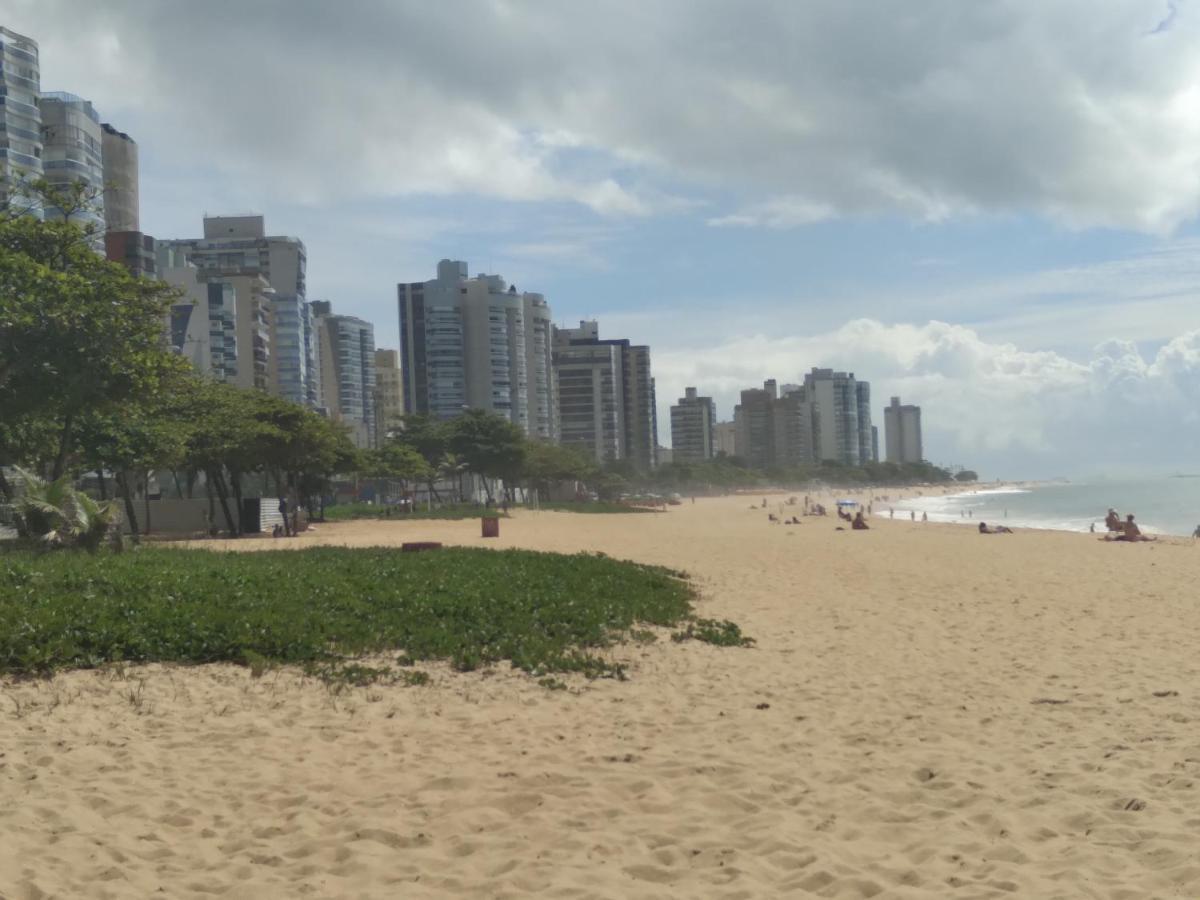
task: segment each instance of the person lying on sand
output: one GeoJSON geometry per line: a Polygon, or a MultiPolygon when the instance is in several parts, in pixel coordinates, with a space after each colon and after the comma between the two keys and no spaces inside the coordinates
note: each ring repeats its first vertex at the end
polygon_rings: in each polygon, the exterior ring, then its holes
{"type": "Polygon", "coordinates": [[[1114,535],[1112,534],[1106,535],[1102,540],[1111,541],[1141,542],[1158,540],[1155,536],[1146,535],[1142,533],[1134,521],[1134,514],[1129,514],[1119,534],[1114,535]]]}
{"type": "Polygon", "coordinates": [[[1002,525],[995,528],[989,528],[986,523],[981,521],[978,530],[980,534],[1009,534],[1013,533],[1011,529],[1002,525]]]}
{"type": "Polygon", "coordinates": [[[852,523],[852,530],[869,530],[869,525],[864,521],[863,513],[860,509],[853,518],[852,523]]]}

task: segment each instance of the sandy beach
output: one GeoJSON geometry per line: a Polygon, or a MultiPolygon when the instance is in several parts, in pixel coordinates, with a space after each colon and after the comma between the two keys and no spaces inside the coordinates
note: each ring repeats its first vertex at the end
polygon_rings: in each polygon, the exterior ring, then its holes
{"type": "Polygon", "coordinates": [[[629,682],[568,680],[570,691],[552,691],[506,669],[459,675],[435,666],[430,687],[368,687],[337,693],[288,669],[256,678],[238,666],[134,667],[0,685],[0,898],[343,898],[760,898],[1164,898],[1200,896],[1200,622],[1195,586],[1200,547],[1184,539],[1140,545],[1105,544],[1087,535],[1041,532],[983,536],[968,528],[875,519],[869,532],[836,531],[836,517],[774,526],[749,496],[690,502],[659,515],[591,515],[521,512],[502,522],[500,539],[481,540],[477,521],[329,524],[293,540],[247,539],[232,545],[245,550],[330,544],[379,545],[419,539],[471,545],[597,552],[687,570],[701,593],[699,614],[736,620],[758,645],[744,650],[667,640],[620,649],[632,670],[629,682]]]}

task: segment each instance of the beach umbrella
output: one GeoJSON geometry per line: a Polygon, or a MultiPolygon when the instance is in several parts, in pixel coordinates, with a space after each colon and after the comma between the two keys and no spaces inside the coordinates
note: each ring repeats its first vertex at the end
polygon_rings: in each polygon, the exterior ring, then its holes
{"type": "Polygon", "coordinates": [[[837,506],[841,507],[846,506],[855,506],[859,505],[857,501],[848,499],[842,499],[837,501],[837,506]]]}

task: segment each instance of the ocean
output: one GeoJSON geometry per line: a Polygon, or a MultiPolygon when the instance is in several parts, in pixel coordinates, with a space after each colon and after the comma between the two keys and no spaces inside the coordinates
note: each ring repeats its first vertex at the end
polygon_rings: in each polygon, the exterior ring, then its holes
{"type": "Polygon", "coordinates": [[[1163,534],[1189,536],[1200,523],[1200,477],[1163,476],[1133,480],[1100,480],[1085,482],[1058,482],[1022,487],[979,487],[950,495],[918,497],[892,504],[875,503],[875,512],[886,516],[889,505],[894,506],[897,518],[915,510],[918,520],[924,512],[931,521],[960,523],[976,527],[980,521],[1017,527],[1086,532],[1092,523],[1103,533],[1105,513],[1111,506],[1123,517],[1132,512],[1143,531],[1163,534]]]}

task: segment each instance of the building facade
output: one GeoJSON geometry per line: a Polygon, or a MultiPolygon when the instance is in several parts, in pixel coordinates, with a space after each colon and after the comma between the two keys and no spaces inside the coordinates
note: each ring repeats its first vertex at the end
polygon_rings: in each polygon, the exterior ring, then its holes
{"type": "MultiPolygon", "coordinates": [[[[35,41],[0,25],[0,91],[5,101],[0,107],[0,210],[8,209],[10,201],[23,208],[23,198],[11,196],[13,184],[20,179],[39,179],[44,175],[42,124],[39,102],[40,94],[40,74],[38,46],[35,41]]],[[[40,216],[40,210],[34,209],[34,214],[40,216]]]]}
{"type": "Polygon", "coordinates": [[[734,411],[735,439],[738,454],[750,467],[765,468],[775,465],[776,446],[774,405],[777,398],[777,389],[775,380],[766,381],[763,388],[754,388],[741,391],[740,400],[734,411]]]}
{"type": "Polygon", "coordinates": [[[612,342],[599,342],[597,322],[581,322],[578,329],[554,329],[553,369],[558,391],[558,414],[561,444],[581,449],[600,464],[626,458],[626,448],[624,367],[621,346],[612,342]]]}
{"type": "Polygon", "coordinates": [[[889,406],[884,409],[886,461],[897,463],[916,463],[924,460],[921,420],[921,407],[913,405],[901,405],[900,397],[892,397],[889,406]]]}
{"type": "Polygon", "coordinates": [[[814,439],[816,427],[814,409],[803,386],[785,385],[782,395],[773,403],[775,448],[774,464],[784,467],[796,467],[816,462],[814,451],[814,439]]]}
{"type": "Polygon", "coordinates": [[[716,454],[716,444],[714,432],[716,423],[715,406],[711,397],[700,397],[695,387],[686,387],[684,396],[670,409],[672,444],[672,460],[676,462],[698,462],[713,458],[716,454]]]}
{"type": "Polygon", "coordinates": [[[814,449],[817,462],[830,460],[849,466],[855,466],[872,461],[871,425],[869,407],[869,383],[856,381],[854,374],[815,368],[805,375],[804,386],[807,397],[814,407],[814,449]]]}
{"type": "Polygon", "coordinates": [[[334,315],[329,301],[313,301],[311,305],[318,338],[318,354],[321,371],[322,406],[331,418],[346,425],[356,446],[364,448],[374,446],[376,437],[375,397],[376,391],[374,329],[372,324],[352,316],[334,315]]]}
{"type": "Polygon", "coordinates": [[[375,349],[376,389],[375,402],[376,410],[377,446],[390,431],[399,426],[404,414],[404,401],[398,350],[389,349],[375,349]]]}
{"type": "Polygon", "coordinates": [[[716,423],[714,430],[714,438],[716,446],[716,455],[721,456],[734,457],[738,455],[738,450],[736,440],[736,423],[732,421],[716,423]]]}
{"type": "Polygon", "coordinates": [[[106,232],[136,232],[140,229],[138,146],[129,135],[118,130],[109,123],[101,123],[101,140],[104,195],[104,211],[106,232]]]}
{"type": "Polygon", "coordinates": [[[317,339],[313,321],[311,304],[298,297],[282,295],[274,291],[270,297],[270,355],[268,361],[269,391],[292,402],[312,408],[320,406],[317,339]]]}
{"type": "Polygon", "coordinates": [[[104,194],[103,135],[99,116],[90,101],[66,92],[42,93],[40,102],[42,141],[42,165],[45,179],[53,188],[64,191],[74,184],[82,182],[92,195],[84,209],[66,210],[50,205],[43,208],[46,219],[67,219],[92,232],[97,250],[103,252],[105,231],[104,194]]]}
{"type": "Polygon", "coordinates": [[[262,275],[279,295],[306,299],[306,250],[303,241],[294,236],[271,236],[266,234],[264,217],[257,215],[239,216],[206,216],[203,220],[203,238],[166,240],[159,243],[184,252],[190,262],[207,274],[219,276],[226,274],[262,275]]]}
{"type": "Polygon", "coordinates": [[[504,416],[532,436],[556,441],[558,432],[553,376],[550,308],[541,294],[519,292],[499,276],[482,274],[469,278],[466,262],[444,259],[438,263],[436,279],[398,285],[398,308],[401,340],[400,363],[405,410],[451,420],[469,408],[484,409],[504,416]]]}
{"type": "Polygon", "coordinates": [[[167,329],[171,348],[189,362],[198,374],[221,382],[237,384],[239,358],[237,342],[237,297],[233,285],[223,282],[204,281],[195,267],[182,264],[161,269],[162,280],[179,289],[185,296],[171,307],[167,329]]]}
{"type": "Polygon", "coordinates": [[[298,237],[267,235],[262,215],[204,217],[202,238],[178,239],[157,242],[160,270],[165,257],[195,267],[201,281],[232,284],[237,294],[238,352],[240,356],[236,384],[263,389],[312,408],[321,408],[324,396],[320,380],[323,369],[318,358],[320,343],[313,321],[313,311],[306,299],[306,248],[298,237]]]}
{"type": "Polygon", "coordinates": [[[104,234],[105,253],[108,260],[123,264],[135,277],[157,278],[157,243],[154,238],[137,231],[110,231],[104,234]]]}
{"type": "Polygon", "coordinates": [[[657,418],[655,388],[648,345],[634,345],[627,339],[600,339],[597,321],[583,321],[578,328],[554,329],[553,367],[558,396],[558,419],[562,443],[579,446],[599,461],[629,460],[640,470],[647,471],[657,466],[657,418]]]}

